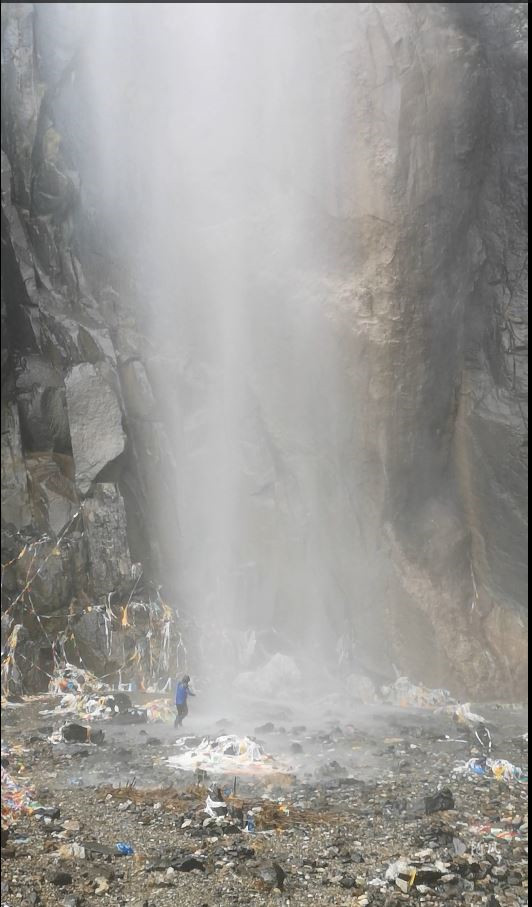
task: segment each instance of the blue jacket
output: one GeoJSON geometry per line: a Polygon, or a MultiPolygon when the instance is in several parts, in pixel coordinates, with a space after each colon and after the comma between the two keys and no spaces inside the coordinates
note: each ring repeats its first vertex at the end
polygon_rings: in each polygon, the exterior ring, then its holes
{"type": "Polygon", "coordinates": [[[187,684],[180,682],[177,686],[175,701],[175,703],[177,706],[186,704],[187,699],[188,695],[195,696],[189,689],[187,684]]]}

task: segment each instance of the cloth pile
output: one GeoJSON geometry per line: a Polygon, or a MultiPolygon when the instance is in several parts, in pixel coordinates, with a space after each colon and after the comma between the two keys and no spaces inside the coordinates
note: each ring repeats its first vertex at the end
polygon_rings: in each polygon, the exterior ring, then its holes
{"type": "Polygon", "coordinates": [[[35,801],[35,794],[31,789],[20,784],[8,773],[4,766],[1,766],[1,819],[3,827],[9,825],[17,814],[24,813],[31,814],[40,806],[35,801]]]}
{"type": "Polygon", "coordinates": [[[177,755],[169,757],[168,762],[172,765],[187,771],[202,770],[222,774],[255,775],[263,775],[288,772],[288,770],[275,763],[273,757],[265,753],[260,745],[249,737],[239,737],[235,735],[223,735],[214,739],[204,738],[199,745],[192,748],[186,746],[187,737],[177,743],[185,750],[177,755]]]}

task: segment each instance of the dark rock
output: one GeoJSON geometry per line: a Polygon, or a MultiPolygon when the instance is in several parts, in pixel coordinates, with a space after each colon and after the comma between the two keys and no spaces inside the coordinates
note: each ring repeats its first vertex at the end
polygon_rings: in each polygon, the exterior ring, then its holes
{"type": "Polygon", "coordinates": [[[43,818],[47,818],[55,820],[60,818],[60,807],[40,807],[34,811],[36,816],[43,818]]]}
{"type": "Polygon", "coordinates": [[[259,876],[264,883],[271,888],[277,888],[281,891],[283,891],[286,874],[280,864],[274,861],[274,862],[262,864],[259,868],[259,876]]]}
{"type": "Polygon", "coordinates": [[[65,725],[61,729],[62,738],[67,743],[93,743],[99,745],[103,744],[105,738],[105,734],[101,729],[97,730],[74,723],[65,725]]]}
{"type": "Polygon", "coordinates": [[[67,886],[73,883],[73,878],[71,874],[67,871],[59,870],[51,873],[49,879],[52,884],[61,887],[67,886]]]}
{"type": "Polygon", "coordinates": [[[352,876],[346,875],[340,880],[340,884],[343,888],[350,889],[356,887],[356,880],[352,876]]]}
{"type": "Polygon", "coordinates": [[[444,788],[424,798],[425,813],[428,815],[440,811],[453,810],[455,806],[453,794],[449,788],[444,788]]]}
{"type": "Polygon", "coordinates": [[[266,734],[275,732],[275,727],[272,722],[267,722],[265,724],[255,728],[255,734],[266,734]]]}
{"type": "Polygon", "coordinates": [[[94,857],[103,856],[109,859],[116,856],[116,849],[107,845],[104,845],[94,841],[84,841],[80,844],[85,850],[86,856],[90,859],[94,857]]]}

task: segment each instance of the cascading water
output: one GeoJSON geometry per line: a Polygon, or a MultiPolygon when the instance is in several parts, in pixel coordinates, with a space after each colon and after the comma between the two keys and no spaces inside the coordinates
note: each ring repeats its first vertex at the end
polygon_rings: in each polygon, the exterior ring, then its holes
{"type": "Polygon", "coordinates": [[[169,370],[162,401],[176,454],[178,499],[165,504],[177,508],[181,536],[175,539],[176,571],[184,609],[201,628],[202,671],[224,677],[260,665],[280,651],[294,679],[290,658],[313,675],[337,660],[338,642],[353,612],[353,590],[364,593],[357,550],[360,534],[351,448],[355,426],[338,340],[328,310],[329,288],[323,278],[323,242],[317,227],[317,213],[342,217],[342,200],[335,195],[335,169],[341,165],[336,149],[345,112],[328,110],[327,53],[308,24],[321,10],[261,4],[128,6],[102,4],[93,18],[86,66],[89,107],[99,116],[100,158],[92,177],[102,194],[107,227],[144,297],[140,316],[152,344],[169,370]]]}

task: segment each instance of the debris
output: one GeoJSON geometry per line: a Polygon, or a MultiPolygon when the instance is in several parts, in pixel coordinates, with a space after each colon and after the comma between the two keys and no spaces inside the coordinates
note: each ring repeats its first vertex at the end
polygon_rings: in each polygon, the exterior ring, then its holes
{"type": "Polygon", "coordinates": [[[73,878],[69,872],[60,870],[59,871],[53,872],[50,876],[50,882],[54,885],[59,887],[63,887],[72,884],[73,878]]]}
{"type": "Polygon", "coordinates": [[[100,895],[106,893],[109,889],[109,885],[108,880],[104,877],[96,877],[94,880],[95,887],[94,892],[95,895],[100,895]]]}
{"type": "Polygon", "coordinates": [[[86,727],[78,724],[65,724],[60,730],[62,740],[67,743],[92,743],[100,746],[104,741],[105,735],[102,730],[93,731],[90,727],[86,727]]]}
{"type": "MultiPolygon", "coordinates": [[[[269,774],[282,771],[274,762],[273,757],[265,753],[260,745],[255,741],[247,737],[240,738],[234,735],[224,735],[211,740],[207,738],[203,739],[200,745],[192,749],[188,749],[181,754],[169,757],[168,762],[176,767],[186,770],[193,771],[198,769],[226,774],[245,774],[250,775],[269,774]]],[[[185,742],[180,741],[182,747],[185,742]]]]}
{"type": "Polygon", "coordinates": [[[453,701],[449,691],[442,689],[429,689],[420,684],[413,684],[405,675],[397,679],[393,685],[381,687],[381,693],[382,697],[385,702],[405,708],[409,707],[426,708],[434,708],[446,705],[453,701]]]}
{"type": "Polygon", "coordinates": [[[356,887],[356,880],[352,876],[346,875],[340,880],[340,884],[343,888],[350,889],[356,887]]]}
{"type": "Polygon", "coordinates": [[[173,723],[175,716],[175,707],[167,700],[155,700],[146,704],[145,708],[148,722],[154,722],[173,723]]]}
{"type": "Polygon", "coordinates": [[[205,811],[209,817],[215,817],[227,815],[228,809],[227,805],[224,800],[220,789],[219,787],[209,793],[206,800],[205,811]]]}
{"type": "Polygon", "coordinates": [[[487,724],[486,719],[479,715],[472,712],[469,703],[468,703],[455,706],[452,711],[452,716],[455,722],[459,725],[466,726],[473,729],[480,725],[481,726],[486,726],[487,724]]]}
{"type": "Polygon", "coordinates": [[[150,872],[172,869],[181,872],[190,872],[196,869],[201,871],[205,871],[205,866],[203,861],[194,856],[185,856],[182,851],[175,852],[164,854],[154,863],[150,864],[146,869],[150,872]]]}
{"type": "Polygon", "coordinates": [[[123,856],[127,856],[134,855],[135,852],[133,847],[129,844],[121,842],[116,844],[116,851],[123,856]]]}
{"type": "Polygon", "coordinates": [[[25,813],[30,814],[34,812],[36,808],[42,808],[34,799],[34,791],[16,782],[3,766],[1,768],[1,808],[2,822],[4,825],[9,824],[12,820],[14,815],[18,813],[25,813]]]}
{"type": "Polygon", "coordinates": [[[477,757],[468,760],[466,763],[456,766],[452,773],[457,775],[486,776],[490,776],[499,781],[503,780],[507,782],[518,781],[524,783],[528,782],[528,775],[520,768],[507,760],[499,759],[495,760],[482,757],[477,757]]]}
{"type": "Polygon", "coordinates": [[[39,806],[34,809],[35,815],[41,818],[47,818],[53,820],[60,819],[60,807],[43,807],[39,806]]]}
{"type": "Polygon", "coordinates": [[[424,798],[425,812],[428,815],[440,811],[452,810],[455,806],[453,794],[449,788],[444,788],[424,798]]]}
{"type": "Polygon", "coordinates": [[[259,868],[259,876],[263,883],[270,889],[277,888],[281,891],[283,891],[284,883],[286,876],[285,872],[278,862],[274,861],[274,862],[262,864],[259,868]]]}

